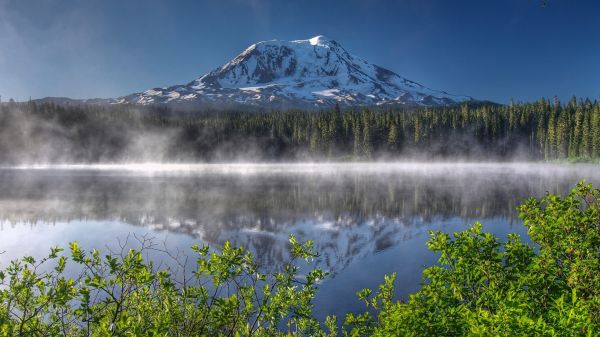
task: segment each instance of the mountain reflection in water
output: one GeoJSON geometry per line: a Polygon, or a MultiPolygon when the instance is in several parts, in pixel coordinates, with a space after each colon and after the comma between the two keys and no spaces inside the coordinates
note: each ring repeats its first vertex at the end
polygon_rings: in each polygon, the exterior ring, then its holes
{"type": "MultiPolygon", "coordinates": [[[[294,233],[301,240],[313,239],[321,256],[315,263],[337,275],[342,274],[350,298],[358,286],[374,287],[384,274],[396,270],[404,273],[399,280],[405,292],[419,286],[421,264],[433,263],[435,255],[427,254],[424,243],[428,229],[462,229],[477,219],[488,225],[487,229],[500,234],[512,231],[526,233],[518,222],[516,207],[527,197],[542,196],[547,192],[565,193],[583,178],[595,183],[600,182],[600,170],[594,165],[494,164],[379,164],[300,165],[198,166],[175,166],[170,169],[148,169],[114,166],[82,166],[7,168],[0,170],[0,251],[7,250],[6,258],[0,255],[0,269],[8,259],[28,252],[24,242],[44,242],[44,235],[55,230],[64,243],[79,239],[78,235],[107,238],[123,237],[133,230],[188,238],[185,245],[197,240],[217,247],[227,241],[248,247],[265,268],[275,268],[288,258],[287,236],[294,233]],[[366,273],[376,275],[378,280],[363,281],[366,273]],[[411,269],[400,265],[411,260],[411,269]],[[52,223],[64,225],[48,228],[52,223]]],[[[99,248],[107,243],[98,241],[99,248]]]]}

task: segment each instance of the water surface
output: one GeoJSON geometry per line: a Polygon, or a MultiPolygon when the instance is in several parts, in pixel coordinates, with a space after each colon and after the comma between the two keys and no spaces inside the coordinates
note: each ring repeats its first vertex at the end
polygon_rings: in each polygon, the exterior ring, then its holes
{"type": "Polygon", "coordinates": [[[113,246],[128,236],[150,236],[172,249],[184,252],[191,244],[202,243],[218,246],[227,241],[250,248],[265,269],[276,269],[289,258],[287,236],[293,233],[302,240],[312,239],[321,255],[315,263],[332,273],[332,278],[323,282],[317,297],[317,314],[358,311],[363,308],[353,293],[364,287],[376,287],[387,273],[398,272],[398,294],[401,299],[418,289],[423,265],[433,265],[437,257],[426,249],[427,230],[455,231],[466,228],[476,221],[481,221],[486,229],[503,237],[510,232],[525,233],[515,209],[526,197],[542,197],[546,192],[567,193],[581,178],[600,185],[600,168],[594,165],[405,163],[360,163],[356,164],[210,164],[195,165],[175,164],[25,166],[0,169],[0,252],[0,269],[11,259],[24,255],[42,256],[52,246],[66,246],[67,242],[77,240],[86,248],[113,246]]]}

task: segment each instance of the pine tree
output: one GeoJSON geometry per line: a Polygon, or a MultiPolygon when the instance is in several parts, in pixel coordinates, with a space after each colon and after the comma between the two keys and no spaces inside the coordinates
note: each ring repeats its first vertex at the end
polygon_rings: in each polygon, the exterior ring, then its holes
{"type": "Polygon", "coordinates": [[[311,133],[310,140],[310,149],[311,153],[316,153],[318,150],[319,144],[318,133],[317,128],[313,128],[311,133]]]}
{"type": "Polygon", "coordinates": [[[583,112],[583,108],[581,104],[577,106],[574,118],[575,120],[575,125],[573,135],[572,135],[569,147],[569,152],[568,156],[572,158],[576,158],[582,155],[581,151],[581,147],[583,136],[583,123],[584,119],[583,112]]]}
{"type": "Polygon", "coordinates": [[[579,156],[586,158],[590,158],[591,156],[591,118],[590,120],[591,114],[587,110],[583,117],[582,129],[582,139],[580,145],[579,152],[579,156]]]}
{"type": "Polygon", "coordinates": [[[592,156],[597,158],[600,157],[600,103],[596,103],[594,107],[591,122],[592,154],[592,156]]]}
{"type": "Polygon", "coordinates": [[[387,142],[390,148],[390,149],[394,149],[396,145],[398,136],[397,132],[397,128],[395,124],[391,124],[391,125],[388,132],[387,142]]]}
{"type": "Polygon", "coordinates": [[[371,158],[373,150],[371,139],[370,117],[370,113],[366,110],[363,114],[363,152],[366,158],[371,158]]]}
{"type": "Polygon", "coordinates": [[[570,135],[569,121],[568,110],[562,110],[558,118],[556,127],[556,131],[557,139],[556,137],[557,149],[557,158],[562,159],[567,158],[570,135]]]}
{"type": "Polygon", "coordinates": [[[353,157],[356,158],[360,157],[360,146],[361,142],[360,135],[360,123],[359,119],[356,117],[352,119],[353,143],[353,157]]]}
{"type": "Polygon", "coordinates": [[[419,117],[415,118],[414,129],[414,144],[419,144],[419,143],[421,140],[422,135],[422,131],[421,122],[419,118],[417,118],[419,117]]]}
{"type": "Polygon", "coordinates": [[[557,149],[556,120],[556,116],[554,111],[550,113],[547,130],[545,158],[546,160],[557,159],[557,149]]]}

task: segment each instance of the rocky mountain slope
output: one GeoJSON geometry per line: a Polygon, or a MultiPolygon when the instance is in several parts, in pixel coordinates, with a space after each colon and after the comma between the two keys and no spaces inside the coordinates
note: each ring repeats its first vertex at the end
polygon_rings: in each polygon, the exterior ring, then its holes
{"type": "MultiPolygon", "coordinates": [[[[321,35],[305,40],[283,41],[276,40],[259,42],[250,46],[231,61],[187,84],[161,88],[154,88],[142,92],[104,101],[96,99],[81,102],[146,105],[163,104],[175,106],[198,107],[209,106],[216,107],[249,106],[261,108],[323,108],[337,104],[343,107],[394,104],[428,106],[443,105],[474,100],[468,96],[453,95],[443,91],[434,90],[400,76],[389,70],[370,63],[350,53],[337,42],[321,35]]],[[[61,98],[62,103],[67,99],[61,98]]]]}

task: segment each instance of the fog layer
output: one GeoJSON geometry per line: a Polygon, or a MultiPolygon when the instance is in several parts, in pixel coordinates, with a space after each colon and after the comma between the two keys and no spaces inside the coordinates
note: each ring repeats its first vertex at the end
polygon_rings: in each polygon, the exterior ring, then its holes
{"type": "Polygon", "coordinates": [[[211,111],[180,112],[161,107],[78,105],[64,106],[30,103],[0,105],[0,164],[173,162],[352,161],[393,160],[498,161],[572,159],[588,160],[600,157],[600,103],[571,101],[568,105],[543,100],[535,103],[508,106],[486,105],[471,106],[467,105],[432,108],[381,107],[377,110],[361,109],[353,111],[328,110],[324,111],[289,111],[285,112],[211,111]]]}

